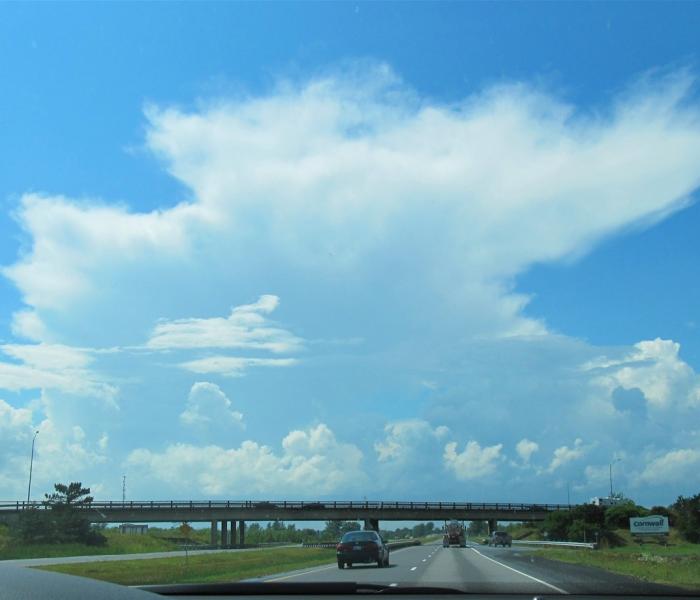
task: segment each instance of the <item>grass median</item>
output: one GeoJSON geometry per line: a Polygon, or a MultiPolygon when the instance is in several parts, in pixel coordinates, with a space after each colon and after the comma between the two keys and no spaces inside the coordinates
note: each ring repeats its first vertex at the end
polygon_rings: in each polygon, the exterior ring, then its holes
{"type": "Polygon", "coordinates": [[[335,550],[314,548],[281,548],[247,551],[214,553],[185,557],[64,564],[40,567],[43,570],[65,573],[127,585],[229,582],[258,577],[335,562],[335,550]]]}
{"type": "Polygon", "coordinates": [[[543,558],[575,564],[597,567],[616,573],[635,577],[646,581],[682,587],[695,591],[700,590],[700,545],[690,544],[675,544],[668,547],[651,544],[642,546],[627,546],[611,549],[592,550],[559,548],[548,548],[535,551],[536,555],[543,558]]]}

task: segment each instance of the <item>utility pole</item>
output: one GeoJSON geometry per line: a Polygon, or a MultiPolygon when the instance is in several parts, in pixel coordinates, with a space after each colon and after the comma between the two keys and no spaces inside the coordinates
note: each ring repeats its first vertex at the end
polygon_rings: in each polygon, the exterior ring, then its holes
{"type": "Polygon", "coordinates": [[[567,503],[570,507],[571,502],[570,501],[570,484],[567,480],[567,503]]]}
{"type": "Polygon", "coordinates": [[[36,438],[39,432],[40,431],[36,430],[32,440],[31,457],[30,461],[29,480],[28,484],[27,505],[30,501],[31,485],[32,477],[33,463],[35,443],[36,438]]]}
{"type": "Polygon", "coordinates": [[[122,502],[125,503],[126,491],[126,475],[123,475],[122,478],[122,502]]]}

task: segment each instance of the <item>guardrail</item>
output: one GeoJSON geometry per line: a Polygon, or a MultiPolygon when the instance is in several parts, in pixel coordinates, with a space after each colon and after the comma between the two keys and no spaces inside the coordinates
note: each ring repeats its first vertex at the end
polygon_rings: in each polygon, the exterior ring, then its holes
{"type": "Polygon", "coordinates": [[[513,540],[512,544],[525,545],[554,546],[567,547],[597,549],[597,544],[593,543],[577,542],[555,541],[539,541],[517,540],[513,540]]]}
{"type": "MultiPolygon", "coordinates": [[[[438,510],[490,510],[520,512],[529,511],[535,512],[542,511],[569,510],[575,505],[549,504],[502,503],[446,502],[367,501],[262,501],[258,500],[238,501],[171,501],[94,501],[89,505],[74,507],[83,510],[160,510],[241,509],[247,510],[256,509],[326,510],[339,509],[400,509],[433,511],[438,510]]],[[[18,511],[28,509],[46,509],[49,505],[40,501],[0,501],[0,511],[18,511]]]]}
{"type": "MultiPolygon", "coordinates": [[[[421,545],[421,540],[403,540],[405,541],[391,542],[387,542],[387,546],[391,549],[398,549],[406,547],[421,545]]],[[[338,542],[322,542],[318,543],[303,543],[301,547],[310,548],[325,548],[332,549],[336,548],[338,542]]]]}
{"type": "Polygon", "coordinates": [[[245,544],[242,545],[238,544],[226,546],[207,544],[179,544],[178,546],[184,551],[211,550],[234,549],[257,549],[272,548],[296,546],[297,544],[290,542],[263,542],[259,543],[245,544]]]}

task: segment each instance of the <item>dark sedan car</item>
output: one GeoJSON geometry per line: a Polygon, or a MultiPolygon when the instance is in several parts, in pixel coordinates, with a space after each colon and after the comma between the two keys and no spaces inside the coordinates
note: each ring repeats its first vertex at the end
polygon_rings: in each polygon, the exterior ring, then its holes
{"type": "Polygon", "coordinates": [[[369,563],[376,562],[378,567],[389,567],[389,549],[379,534],[374,531],[354,531],[344,534],[337,546],[337,556],[338,568],[342,569],[346,565],[351,568],[354,563],[369,563]]]}

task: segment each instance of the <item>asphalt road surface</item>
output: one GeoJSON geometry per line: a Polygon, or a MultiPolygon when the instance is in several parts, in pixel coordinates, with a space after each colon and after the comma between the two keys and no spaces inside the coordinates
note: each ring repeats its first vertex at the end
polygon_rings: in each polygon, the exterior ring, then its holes
{"type": "Polygon", "coordinates": [[[534,557],[530,548],[492,548],[484,546],[470,545],[466,548],[445,548],[436,543],[391,551],[390,568],[378,568],[374,565],[359,565],[340,570],[336,564],[276,575],[263,579],[267,581],[315,581],[319,582],[348,581],[385,584],[394,587],[419,586],[439,586],[480,593],[573,594],[595,593],[658,594],[679,593],[678,589],[644,582],[633,578],[612,574],[604,570],[550,561],[534,557]]]}

